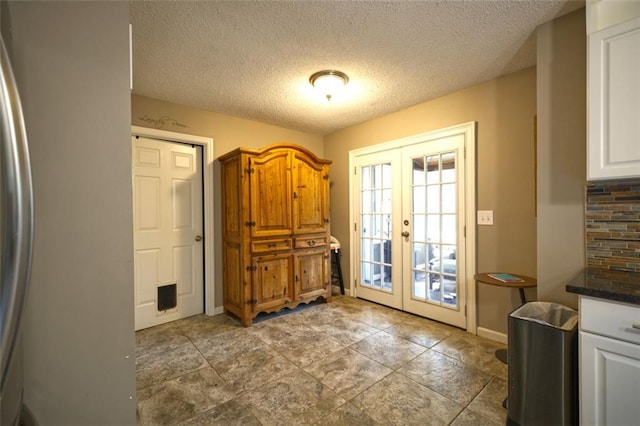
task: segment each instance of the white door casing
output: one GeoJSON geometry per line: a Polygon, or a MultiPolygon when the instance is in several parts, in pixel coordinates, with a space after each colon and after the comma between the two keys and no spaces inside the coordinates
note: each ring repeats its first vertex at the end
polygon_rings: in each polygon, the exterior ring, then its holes
{"type": "Polygon", "coordinates": [[[473,277],[475,267],[475,122],[464,124],[356,150],[350,152],[350,169],[355,171],[350,176],[350,217],[354,227],[350,238],[351,246],[351,276],[355,278],[352,295],[365,298],[450,323],[476,334],[476,292],[473,277]],[[406,159],[421,153],[416,152],[426,147],[437,154],[455,155],[457,172],[456,184],[459,189],[456,208],[458,213],[456,230],[458,237],[457,275],[459,290],[454,306],[436,307],[428,301],[415,299],[412,286],[412,246],[413,218],[410,197],[399,195],[394,191],[392,197],[386,196],[386,185],[398,186],[398,181],[404,180],[400,187],[410,187],[411,163],[406,164],[406,159]],[[383,164],[392,171],[392,177],[383,178],[382,191],[372,191],[382,192],[382,223],[389,213],[393,231],[386,235],[378,230],[373,218],[362,216],[360,211],[361,193],[359,171],[368,164],[383,164]],[[375,259],[379,255],[374,247],[370,250],[374,255],[370,274],[380,288],[361,286],[357,279],[362,272],[361,265],[361,251],[367,247],[367,241],[360,240],[365,234],[357,227],[361,219],[369,221],[373,234],[371,239],[387,239],[392,248],[391,259],[375,259]],[[388,273],[393,279],[383,279],[374,274],[389,267],[393,272],[388,273]],[[391,206],[386,205],[383,199],[391,199],[391,206]],[[408,238],[400,234],[409,230],[408,238]],[[403,277],[400,281],[396,278],[401,272],[403,277]]]}
{"type": "Polygon", "coordinates": [[[185,134],[137,126],[132,126],[132,135],[167,141],[180,142],[201,147],[203,159],[203,194],[204,232],[202,244],[204,245],[204,306],[206,315],[213,315],[222,313],[222,307],[215,307],[214,266],[214,209],[213,205],[214,201],[214,193],[213,189],[214,179],[213,167],[214,161],[214,150],[213,139],[204,137],[185,134]]]}

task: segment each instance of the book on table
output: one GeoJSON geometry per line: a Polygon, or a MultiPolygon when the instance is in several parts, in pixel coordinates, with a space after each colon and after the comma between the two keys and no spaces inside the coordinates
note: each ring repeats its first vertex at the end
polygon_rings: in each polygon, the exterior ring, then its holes
{"type": "Polygon", "coordinates": [[[513,275],[506,273],[489,273],[488,276],[502,282],[524,282],[525,280],[513,275]]]}

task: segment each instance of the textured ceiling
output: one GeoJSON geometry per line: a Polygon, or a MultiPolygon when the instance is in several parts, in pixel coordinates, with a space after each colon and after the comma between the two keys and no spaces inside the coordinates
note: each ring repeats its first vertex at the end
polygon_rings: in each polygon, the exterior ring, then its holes
{"type": "Polygon", "coordinates": [[[535,64],[535,30],[538,25],[584,5],[583,1],[547,0],[312,1],[132,1],[130,10],[133,33],[134,93],[154,98],[322,135],[415,105],[535,64]],[[348,74],[351,82],[330,101],[316,93],[308,82],[310,75],[321,69],[338,69],[348,74]]]}

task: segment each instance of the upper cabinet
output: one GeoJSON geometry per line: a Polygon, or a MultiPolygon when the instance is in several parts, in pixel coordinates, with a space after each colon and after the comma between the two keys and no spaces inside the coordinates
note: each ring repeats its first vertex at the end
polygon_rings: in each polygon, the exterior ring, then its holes
{"type": "Polygon", "coordinates": [[[633,5],[629,8],[620,2],[608,1],[587,2],[588,62],[588,132],[587,167],[589,180],[598,180],[640,177],[640,16],[640,8],[633,5]]]}

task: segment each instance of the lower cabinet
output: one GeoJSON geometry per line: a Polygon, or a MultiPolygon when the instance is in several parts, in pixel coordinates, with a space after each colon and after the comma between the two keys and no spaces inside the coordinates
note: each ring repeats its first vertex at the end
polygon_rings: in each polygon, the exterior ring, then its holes
{"type": "Polygon", "coordinates": [[[253,264],[253,278],[252,276],[253,290],[254,312],[268,311],[269,310],[291,302],[294,293],[291,280],[294,270],[293,258],[291,254],[277,254],[273,255],[255,257],[253,264]]]}
{"type": "Polygon", "coordinates": [[[581,319],[580,344],[580,423],[584,425],[640,425],[640,330],[636,330],[634,326],[640,326],[640,307],[581,297],[580,302],[581,319]]]}
{"type": "MultiPolygon", "coordinates": [[[[251,298],[248,302],[251,307],[249,314],[239,315],[244,325],[249,325],[253,317],[261,312],[270,312],[277,311],[285,307],[294,307],[301,302],[308,302],[322,296],[329,299],[331,292],[331,277],[329,248],[324,243],[321,247],[295,251],[289,250],[281,252],[273,251],[268,254],[257,255],[252,257],[251,276],[251,298]]],[[[274,243],[273,249],[277,249],[274,243]]]]}
{"type": "Polygon", "coordinates": [[[308,250],[302,253],[294,255],[295,269],[295,276],[294,280],[295,288],[295,296],[296,300],[301,300],[307,298],[314,298],[320,296],[325,295],[327,288],[331,289],[331,278],[329,253],[326,248],[317,250],[308,250]]]}

